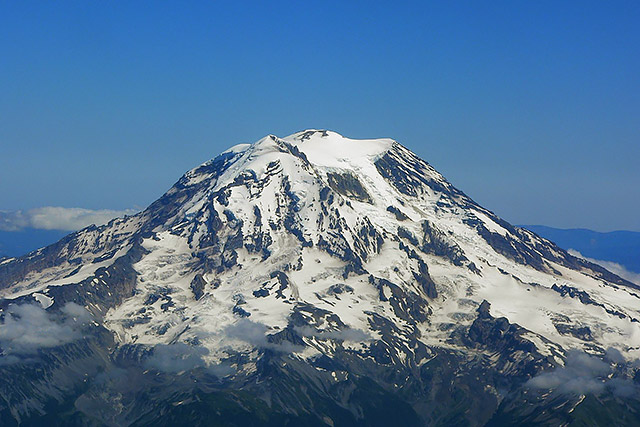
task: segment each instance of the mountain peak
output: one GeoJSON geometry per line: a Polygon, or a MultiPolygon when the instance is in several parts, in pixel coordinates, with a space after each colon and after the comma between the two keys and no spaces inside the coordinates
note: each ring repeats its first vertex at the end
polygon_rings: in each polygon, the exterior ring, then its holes
{"type": "Polygon", "coordinates": [[[295,141],[294,140],[302,141],[307,140],[316,140],[320,138],[326,138],[333,137],[344,138],[344,136],[336,132],[324,129],[305,129],[307,130],[299,131],[283,139],[295,141]]]}
{"type": "Polygon", "coordinates": [[[309,129],[304,131],[298,132],[284,138],[283,140],[294,145],[305,154],[311,164],[322,167],[335,168],[349,168],[362,166],[364,162],[370,164],[391,148],[395,141],[388,139],[351,139],[333,131],[309,129]]]}

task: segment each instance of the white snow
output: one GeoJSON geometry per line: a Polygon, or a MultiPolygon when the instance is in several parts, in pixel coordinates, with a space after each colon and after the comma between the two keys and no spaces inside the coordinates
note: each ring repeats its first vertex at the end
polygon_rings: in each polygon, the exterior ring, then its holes
{"type": "Polygon", "coordinates": [[[303,139],[303,135],[312,131],[303,131],[291,135],[282,139],[297,146],[300,151],[304,152],[310,162],[316,166],[341,169],[358,169],[364,166],[368,166],[393,145],[394,141],[390,139],[363,139],[357,140],[348,138],[331,131],[316,131],[307,138],[303,139]]]}
{"type": "Polygon", "coordinates": [[[503,236],[507,236],[509,234],[508,231],[494,221],[482,212],[475,210],[474,215],[483,222],[489,231],[499,234],[503,236]]]}
{"type": "Polygon", "coordinates": [[[48,308],[53,304],[54,300],[54,299],[44,294],[40,293],[34,293],[32,295],[44,309],[48,308]]]}

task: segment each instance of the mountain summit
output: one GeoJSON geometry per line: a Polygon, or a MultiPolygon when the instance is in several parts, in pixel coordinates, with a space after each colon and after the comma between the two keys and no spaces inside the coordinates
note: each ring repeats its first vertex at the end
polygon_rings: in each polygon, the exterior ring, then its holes
{"type": "Polygon", "coordinates": [[[637,286],[594,264],[571,255],[528,230],[512,226],[459,191],[426,162],[392,139],[353,140],[326,130],[306,130],[281,139],[271,134],[255,143],[237,145],[185,174],[173,187],[141,213],[75,232],[57,243],[22,257],[0,260],[0,422],[125,425],[167,424],[258,425],[470,425],[528,423],[567,424],[595,411],[612,423],[640,422],[635,381],[640,347],[640,291],[637,286]]]}

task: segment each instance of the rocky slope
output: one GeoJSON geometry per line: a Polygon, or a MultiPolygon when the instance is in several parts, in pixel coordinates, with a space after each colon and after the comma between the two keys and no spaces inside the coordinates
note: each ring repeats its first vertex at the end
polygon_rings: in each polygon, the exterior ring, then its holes
{"type": "Polygon", "coordinates": [[[0,424],[135,425],[188,423],[214,425],[443,425],[568,424],[597,419],[620,424],[640,422],[640,404],[636,397],[637,359],[640,352],[640,288],[598,266],[571,255],[528,230],[511,226],[452,186],[435,169],[393,140],[352,140],[329,131],[308,130],[283,138],[268,136],[253,144],[238,145],[185,174],[168,192],[141,213],[69,235],[53,245],[20,258],[0,260],[0,424]]]}

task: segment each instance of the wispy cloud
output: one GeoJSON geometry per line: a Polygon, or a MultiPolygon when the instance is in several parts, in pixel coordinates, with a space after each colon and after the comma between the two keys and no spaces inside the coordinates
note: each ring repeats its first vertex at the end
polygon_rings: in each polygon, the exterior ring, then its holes
{"type": "Polygon", "coordinates": [[[560,367],[552,371],[546,371],[529,380],[526,385],[531,388],[543,390],[554,390],[563,394],[598,394],[608,391],[621,396],[637,395],[638,389],[630,379],[626,378],[613,377],[613,366],[626,363],[619,351],[609,348],[603,360],[578,350],[572,350],[568,352],[564,367],[560,367]]]}
{"type": "Polygon", "coordinates": [[[203,357],[209,354],[209,350],[201,346],[192,346],[182,343],[176,343],[171,345],[165,345],[159,344],[154,347],[152,356],[145,361],[145,366],[166,372],[180,372],[194,369],[205,365],[203,357]]]}
{"type": "Polygon", "coordinates": [[[4,319],[0,325],[0,366],[30,360],[37,354],[40,349],[56,347],[73,341],[82,338],[81,327],[90,321],[90,315],[84,308],[74,303],[68,303],[62,309],[60,313],[52,314],[37,304],[10,305],[4,313],[4,319]]]}
{"type": "Polygon", "coordinates": [[[578,251],[574,249],[569,249],[568,251],[571,255],[582,258],[586,260],[597,264],[603,267],[617,275],[636,284],[640,285],[640,274],[630,271],[620,264],[611,261],[599,260],[587,257],[583,255],[578,251]]]}
{"type": "Polygon", "coordinates": [[[176,373],[193,370],[199,368],[205,369],[210,373],[218,377],[223,377],[237,372],[232,367],[230,363],[223,361],[219,363],[215,363],[205,360],[210,352],[206,347],[178,342],[173,344],[158,344],[153,347],[151,356],[143,362],[144,369],[153,369],[159,371],[170,373],[176,373]]]}
{"type": "Polygon", "coordinates": [[[16,211],[0,211],[0,230],[5,231],[18,231],[27,228],[50,230],[76,231],[92,224],[101,225],[106,223],[114,218],[136,213],[134,209],[122,210],[94,210],[79,208],[52,207],[48,206],[24,211],[20,210],[16,211]]]}

